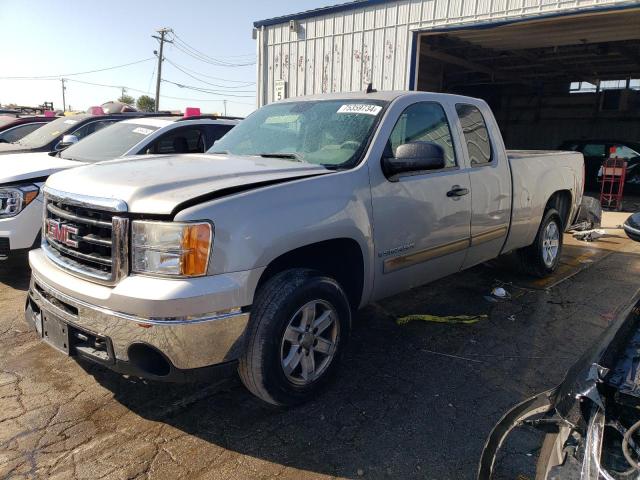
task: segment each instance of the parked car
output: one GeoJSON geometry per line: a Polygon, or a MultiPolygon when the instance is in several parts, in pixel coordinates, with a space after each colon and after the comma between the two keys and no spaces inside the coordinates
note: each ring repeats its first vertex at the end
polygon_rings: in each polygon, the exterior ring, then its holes
{"type": "Polygon", "coordinates": [[[214,370],[239,363],[240,378],[253,394],[274,405],[292,405],[309,399],[323,388],[336,371],[350,331],[353,312],[372,301],[421,285],[512,251],[526,271],[541,277],[556,270],[562,249],[562,233],[575,219],[583,188],[583,157],[573,152],[506,152],[494,115],[484,101],[462,96],[416,92],[379,92],[326,95],[285,100],[259,109],[215,144],[207,155],[170,155],[106,162],[58,173],[48,178],[44,191],[45,229],[41,248],[29,253],[33,274],[25,318],[49,344],[68,355],[81,356],[123,373],[160,380],[181,380],[207,377],[214,370]]]}
{"type": "Polygon", "coordinates": [[[121,121],[104,128],[53,156],[46,152],[11,154],[3,156],[1,160],[3,167],[0,171],[0,199],[14,199],[15,205],[9,209],[9,203],[3,205],[6,211],[0,210],[0,260],[16,253],[39,245],[42,222],[42,196],[40,189],[48,176],[55,172],[105,160],[142,154],[202,153],[239,122],[235,119],[201,116],[188,118],[180,117],[141,117],[121,121]]]}
{"type": "MultiPolygon", "coordinates": [[[[8,143],[0,143],[0,155],[12,153],[43,152],[59,151],[106,126],[125,119],[154,115],[137,112],[132,113],[123,113],[103,115],[79,114],[63,117],[59,117],[16,141],[8,143]]],[[[5,160],[0,157],[0,162],[5,160]]]]}
{"type": "MultiPolygon", "coordinates": [[[[538,454],[535,479],[540,480],[574,480],[640,478],[638,438],[640,427],[640,393],[638,375],[640,364],[638,349],[640,342],[640,295],[636,294],[600,337],[569,370],[559,386],[525,400],[508,411],[493,429],[483,450],[477,478],[483,480],[493,479],[501,447],[517,427],[525,425],[545,433],[538,454]]],[[[512,442],[509,454],[525,458],[531,455],[529,446],[526,452],[520,452],[513,447],[518,442],[512,442]]],[[[637,241],[639,237],[630,237],[637,241]]]]}
{"type": "Polygon", "coordinates": [[[51,121],[55,120],[55,117],[35,116],[20,116],[0,115],[0,143],[9,143],[18,141],[23,137],[51,121]]]}
{"type": "Polygon", "coordinates": [[[603,161],[611,156],[628,159],[627,174],[625,184],[640,187],[640,169],[637,168],[640,163],[640,143],[614,140],[587,139],[585,140],[572,140],[564,142],[560,147],[560,150],[565,150],[578,151],[584,154],[585,166],[585,171],[586,187],[591,190],[599,190],[599,183],[601,175],[601,168],[603,161]]]}

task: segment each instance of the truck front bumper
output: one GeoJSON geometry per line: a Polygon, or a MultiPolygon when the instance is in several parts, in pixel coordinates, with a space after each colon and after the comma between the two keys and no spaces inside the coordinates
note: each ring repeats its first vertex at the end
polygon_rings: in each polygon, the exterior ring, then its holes
{"type": "MultiPolygon", "coordinates": [[[[247,308],[220,306],[232,299],[240,300],[243,295],[234,289],[244,290],[241,280],[253,279],[253,275],[238,278],[232,274],[221,283],[229,290],[207,294],[204,302],[197,283],[189,298],[189,285],[176,289],[175,280],[140,277],[128,277],[129,285],[123,292],[115,292],[120,286],[112,288],[97,285],[64,272],[48,261],[40,249],[30,252],[32,276],[25,312],[26,319],[42,336],[43,340],[68,355],[83,357],[121,372],[161,380],[187,380],[196,375],[191,374],[208,371],[209,367],[233,363],[242,354],[244,334],[249,318],[247,308]],[[151,280],[153,287],[145,284],[144,288],[149,298],[130,298],[128,302],[117,293],[138,294],[141,287],[133,284],[151,280]],[[203,302],[218,307],[211,313],[194,313],[203,302]],[[174,301],[185,309],[178,315],[173,315],[174,301]],[[126,311],[110,307],[125,302],[131,307],[126,311]],[[186,309],[184,302],[191,304],[191,309],[186,309]]],[[[209,277],[209,287],[221,284],[209,277]]]]}

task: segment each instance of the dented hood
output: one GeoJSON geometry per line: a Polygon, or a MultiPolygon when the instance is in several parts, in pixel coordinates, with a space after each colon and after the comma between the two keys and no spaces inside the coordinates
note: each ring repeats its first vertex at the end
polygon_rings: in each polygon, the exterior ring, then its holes
{"type": "Polygon", "coordinates": [[[321,166],[289,160],[259,157],[203,154],[188,154],[184,155],[156,156],[147,155],[103,162],[59,173],[50,177],[46,186],[59,191],[96,197],[117,199],[127,202],[129,212],[152,214],[170,214],[183,203],[207,195],[241,190],[274,182],[314,175],[320,175],[332,172],[321,166]]]}

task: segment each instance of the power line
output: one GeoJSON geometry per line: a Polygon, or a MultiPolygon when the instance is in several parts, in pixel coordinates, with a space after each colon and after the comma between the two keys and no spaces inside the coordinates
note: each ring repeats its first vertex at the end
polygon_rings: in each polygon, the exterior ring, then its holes
{"type": "MultiPolygon", "coordinates": [[[[150,91],[146,91],[127,86],[104,84],[73,79],[64,79],[67,81],[101,87],[118,89],[125,88],[129,91],[135,92],[148,95],[152,95],[150,91]]],[[[222,99],[211,99],[193,98],[177,97],[165,95],[161,95],[162,98],[177,100],[190,101],[215,102],[222,102],[222,99]]],[[[254,103],[242,102],[231,100],[229,100],[229,103],[233,103],[245,105],[255,105],[254,103]]]]}
{"type": "Polygon", "coordinates": [[[93,73],[116,69],[125,67],[153,60],[153,56],[149,58],[140,60],[120,65],[82,72],[70,73],[55,75],[33,76],[12,76],[0,77],[0,79],[11,80],[24,80],[47,79],[58,79],[64,77],[74,76],[93,73]]]}
{"type": "MultiPolygon", "coordinates": [[[[247,84],[242,86],[255,85],[255,82],[251,82],[239,80],[235,80],[218,77],[205,74],[193,69],[186,67],[183,65],[176,65],[183,69],[196,74],[199,76],[215,80],[222,81],[230,83],[238,83],[247,84]]],[[[164,58],[168,60],[166,56],[164,58]]]]}
{"type": "Polygon", "coordinates": [[[239,67],[255,65],[255,61],[240,63],[234,63],[212,57],[193,47],[180,38],[180,36],[173,32],[173,36],[174,46],[179,50],[186,54],[203,62],[212,64],[217,66],[232,67],[239,67]]]}
{"type": "Polygon", "coordinates": [[[178,70],[190,77],[204,84],[225,89],[235,89],[245,87],[254,84],[253,82],[242,85],[234,86],[229,86],[212,83],[201,79],[185,70],[170,60],[169,58],[165,57],[165,60],[178,70]]]}
{"type": "Polygon", "coordinates": [[[250,98],[255,96],[255,92],[247,90],[248,91],[234,91],[233,93],[223,92],[212,90],[194,86],[179,83],[164,79],[162,79],[162,83],[163,82],[172,84],[181,88],[207,93],[215,95],[224,96],[246,98],[250,98]],[[236,95],[236,93],[254,93],[254,95],[236,95]]]}

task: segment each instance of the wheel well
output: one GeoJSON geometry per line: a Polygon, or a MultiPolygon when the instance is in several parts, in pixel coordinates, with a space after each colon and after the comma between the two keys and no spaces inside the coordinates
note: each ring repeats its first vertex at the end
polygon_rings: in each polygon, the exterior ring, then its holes
{"type": "Polygon", "coordinates": [[[301,247],[286,253],[278,257],[271,262],[261,276],[256,291],[273,276],[285,270],[293,268],[308,268],[319,271],[333,278],[340,283],[348,297],[352,308],[356,309],[361,302],[364,280],[364,263],[362,251],[358,243],[354,239],[342,238],[324,241],[301,247]]]}
{"type": "Polygon", "coordinates": [[[545,207],[545,212],[551,208],[555,209],[559,212],[561,219],[563,223],[563,230],[567,227],[570,220],[569,215],[571,206],[572,198],[571,192],[567,190],[563,190],[553,193],[553,194],[548,201],[545,207]]]}

